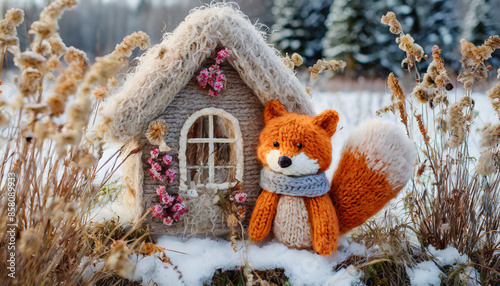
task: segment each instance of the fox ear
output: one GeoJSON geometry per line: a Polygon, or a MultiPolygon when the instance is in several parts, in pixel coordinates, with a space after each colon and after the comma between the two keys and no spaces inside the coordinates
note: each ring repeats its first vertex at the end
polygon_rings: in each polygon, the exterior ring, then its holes
{"type": "Polygon", "coordinates": [[[337,124],[339,120],[339,117],[337,112],[333,110],[326,110],[313,118],[313,124],[314,124],[325,130],[327,134],[331,137],[336,131],[337,124]]]}
{"type": "Polygon", "coordinates": [[[264,113],[264,118],[266,123],[270,120],[274,118],[282,116],[286,114],[287,112],[281,103],[277,100],[273,100],[268,102],[265,108],[264,113]]]}

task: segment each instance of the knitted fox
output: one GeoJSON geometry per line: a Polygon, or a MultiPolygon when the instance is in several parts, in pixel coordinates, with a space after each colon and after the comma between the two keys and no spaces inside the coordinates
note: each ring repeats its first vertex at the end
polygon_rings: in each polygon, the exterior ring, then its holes
{"type": "Polygon", "coordinates": [[[325,256],[337,250],[338,236],[363,223],[377,212],[402,189],[412,174],[413,166],[414,150],[408,138],[393,124],[381,121],[370,121],[355,130],[348,139],[342,151],[340,161],[330,185],[324,174],[331,164],[332,145],[330,139],[335,132],[339,118],[335,110],[327,110],[314,117],[289,112],[276,100],[268,103],[264,112],[265,126],[261,134],[257,151],[259,160],[263,163],[264,167],[261,173],[261,186],[263,190],[257,201],[250,220],[248,232],[252,239],[258,241],[266,237],[273,226],[273,232],[276,239],[288,246],[301,249],[312,249],[325,256]]]}

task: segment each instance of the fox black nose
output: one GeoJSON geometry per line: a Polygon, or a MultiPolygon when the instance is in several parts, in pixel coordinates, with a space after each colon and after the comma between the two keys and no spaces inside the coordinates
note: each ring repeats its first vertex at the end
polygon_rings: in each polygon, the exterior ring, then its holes
{"type": "Polygon", "coordinates": [[[286,156],[282,156],[280,157],[279,158],[278,163],[281,168],[284,168],[289,167],[292,163],[292,162],[291,158],[290,158],[286,156]]]}

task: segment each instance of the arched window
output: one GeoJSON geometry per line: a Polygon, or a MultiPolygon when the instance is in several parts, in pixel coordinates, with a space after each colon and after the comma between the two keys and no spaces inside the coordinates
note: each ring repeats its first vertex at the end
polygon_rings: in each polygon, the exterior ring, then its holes
{"type": "Polygon", "coordinates": [[[238,182],[242,182],[243,174],[243,142],[238,120],[232,115],[222,109],[212,108],[207,108],[196,112],[189,117],[184,124],[180,134],[179,166],[180,178],[180,190],[185,191],[189,188],[194,188],[198,190],[204,190],[227,189],[235,186],[238,182]]]}

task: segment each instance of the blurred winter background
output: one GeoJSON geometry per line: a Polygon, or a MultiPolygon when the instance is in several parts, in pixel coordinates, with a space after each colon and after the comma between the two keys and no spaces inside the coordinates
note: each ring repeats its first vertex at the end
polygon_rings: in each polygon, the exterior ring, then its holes
{"type": "MultiPolygon", "coordinates": [[[[251,0],[234,0],[252,21],[264,24],[269,28],[269,41],[284,53],[299,53],[305,58],[305,66],[296,69],[305,86],[311,86],[317,111],[336,109],[340,114],[339,132],[334,136],[334,153],[338,154],[342,141],[351,130],[365,120],[375,116],[375,111],[390,103],[390,93],[386,87],[385,81],[390,71],[400,77],[409,95],[415,80],[414,76],[402,71],[401,62],[405,57],[405,53],[399,49],[387,26],[380,23],[380,19],[389,9],[396,13],[405,33],[411,34],[428,55],[436,43],[443,51],[443,56],[455,86],[460,87],[456,80],[460,67],[460,39],[464,38],[476,44],[481,44],[488,36],[500,34],[500,0],[251,0]],[[318,81],[310,82],[306,67],[312,65],[320,58],[343,60],[348,64],[343,72],[335,74],[325,74],[318,81]]],[[[142,30],[149,35],[153,44],[160,43],[163,33],[172,31],[188,14],[191,9],[211,2],[206,0],[82,0],[76,8],[66,12],[59,21],[61,37],[68,46],[74,46],[85,51],[90,59],[110,53],[123,38],[135,31],[142,30]]],[[[341,240],[341,252],[326,260],[310,253],[291,250],[278,246],[254,249],[255,266],[266,268],[284,261],[288,264],[283,266],[292,284],[303,285],[302,281],[313,280],[319,277],[341,284],[342,279],[346,279],[346,286],[359,278],[359,272],[349,273],[351,266],[331,276],[331,267],[351,255],[367,255],[367,249],[341,240]],[[300,259],[304,263],[296,264],[300,259]]],[[[186,256],[171,254],[172,262],[193,280],[210,277],[218,266],[228,269],[240,263],[241,257],[228,246],[205,240],[182,244],[175,238],[164,237],[158,244],[184,253],[199,247],[205,256],[186,256]],[[204,271],[192,266],[210,262],[204,271]]],[[[496,52],[488,62],[494,68],[490,73],[490,80],[478,82],[474,87],[475,110],[479,111],[473,127],[473,131],[497,118],[484,92],[496,82],[496,71],[500,66],[500,52],[496,52]]],[[[30,40],[27,30],[50,0],[0,0],[0,8],[2,16],[9,9],[15,7],[24,9],[26,13],[25,21],[18,31],[22,50],[26,49],[30,40]]],[[[149,278],[153,281],[164,281],[169,274],[157,260],[143,259],[133,277],[139,280],[149,278]]],[[[434,266],[423,265],[412,270],[408,274],[414,285],[439,285],[441,272],[434,266]]],[[[101,218],[109,218],[123,210],[118,202],[109,209],[102,210],[101,218]]],[[[463,258],[455,249],[453,253],[433,253],[437,258],[459,260],[463,258]]],[[[14,73],[7,70],[14,65],[10,56],[4,63],[2,79],[12,77],[14,73]]],[[[478,136],[475,131],[470,142],[472,156],[479,155],[478,136]]],[[[417,65],[424,72],[430,60],[417,65]]],[[[451,94],[462,96],[464,90],[454,89],[451,94]]],[[[398,121],[393,115],[391,120],[398,121]]],[[[122,213],[121,218],[127,217],[122,213]]]]}
{"type": "MultiPolygon", "coordinates": [[[[279,49],[290,54],[296,52],[305,57],[307,65],[311,65],[321,57],[340,59],[348,62],[344,75],[350,78],[374,79],[387,76],[388,72],[392,71],[399,75],[404,74],[399,64],[405,55],[398,48],[388,28],[380,23],[381,16],[391,9],[398,15],[405,32],[411,34],[428,54],[436,43],[442,48],[447,66],[456,72],[460,68],[459,41],[463,37],[477,45],[489,36],[500,33],[500,18],[492,14],[500,9],[500,0],[333,0],[236,0],[242,11],[246,13],[253,22],[257,21],[268,26],[273,33],[269,40],[279,49]]],[[[150,35],[153,43],[159,43],[164,32],[171,32],[186,16],[191,9],[210,2],[206,0],[83,0],[76,9],[66,12],[60,22],[60,33],[65,43],[79,48],[85,51],[90,59],[109,53],[122,38],[134,31],[141,30],[150,35]]],[[[43,7],[49,4],[51,0],[0,0],[0,7],[2,15],[10,8],[15,7],[23,8],[26,12],[26,22],[19,32],[22,47],[26,47],[30,39],[26,29],[38,16],[43,7]]],[[[500,66],[500,56],[497,52],[489,63],[494,67],[500,66]]]]}

